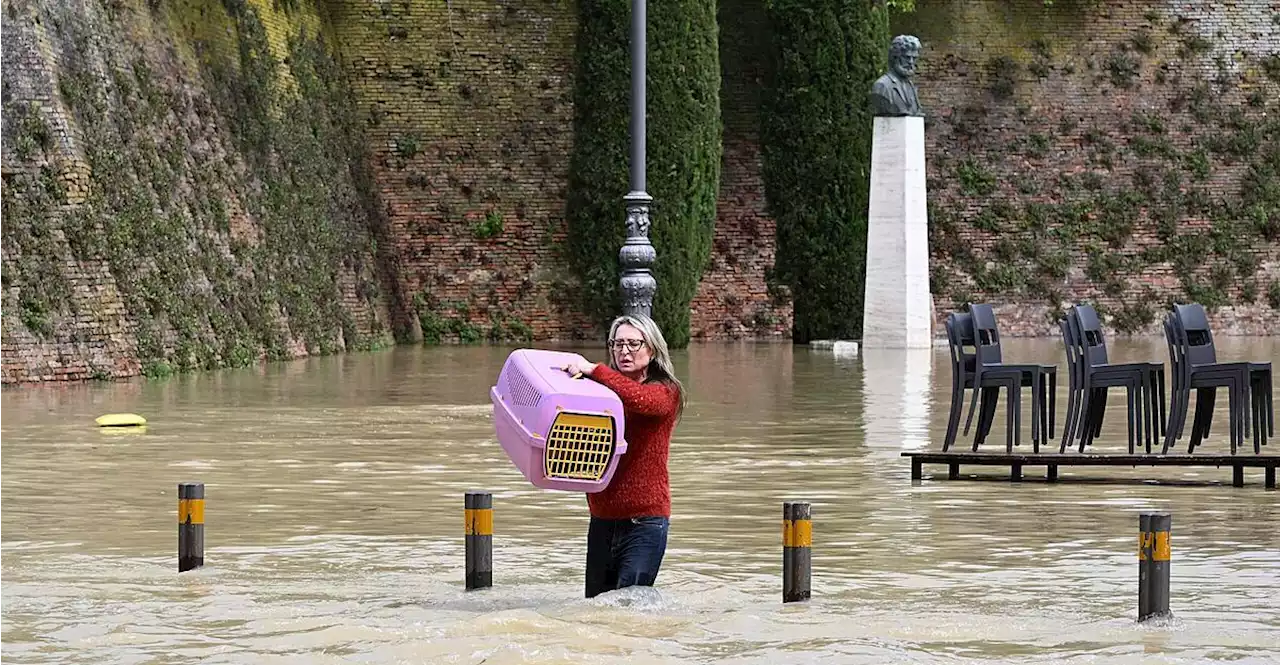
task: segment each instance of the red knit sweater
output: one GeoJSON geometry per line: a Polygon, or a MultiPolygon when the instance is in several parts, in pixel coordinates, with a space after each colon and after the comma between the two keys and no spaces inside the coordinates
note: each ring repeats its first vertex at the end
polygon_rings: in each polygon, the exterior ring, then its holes
{"type": "Polygon", "coordinates": [[[627,377],[603,363],[597,365],[589,376],[617,393],[624,407],[625,428],[624,436],[628,444],[627,452],[621,456],[614,476],[606,490],[586,495],[592,516],[607,519],[622,519],[644,516],[670,516],[670,497],[668,465],[670,439],[675,426],[679,396],[675,386],[660,382],[643,383],[627,377]]]}

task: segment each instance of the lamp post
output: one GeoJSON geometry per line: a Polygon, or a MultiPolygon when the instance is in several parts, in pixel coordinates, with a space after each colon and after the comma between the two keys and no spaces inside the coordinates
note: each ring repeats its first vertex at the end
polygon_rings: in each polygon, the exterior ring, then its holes
{"type": "Polygon", "coordinates": [[[620,282],[623,314],[651,317],[652,301],[657,286],[651,270],[656,260],[656,251],[649,241],[648,234],[650,226],[649,209],[652,198],[646,191],[646,116],[646,0],[632,0],[631,31],[631,109],[630,190],[625,198],[627,237],[619,253],[621,271],[620,282]]]}

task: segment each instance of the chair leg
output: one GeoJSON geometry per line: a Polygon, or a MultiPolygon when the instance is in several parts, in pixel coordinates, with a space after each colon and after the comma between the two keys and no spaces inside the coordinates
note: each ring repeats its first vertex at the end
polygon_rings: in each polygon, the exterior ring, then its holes
{"type": "Polygon", "coordinates": [[[1103,388],[1098,403],[1098,415],[1094,424],[1094,428],[1091,432],[1090,440],[1091,444],[1094,439],[1101,436],[1109,394],[1109,390],[1103,388]]]}
{"type": "Polygon", "coordinates": [[[963,384],[959,381],[959,377],[953,374],[953,382],[949,415],[946,433],[944,439],[943,451],[946,452],[953,445],[959,423],[960,413],[963,406],[963,384]]]}
{"type": "Polygon", "coordinates": [[[1048,374],[1041,373],[1037,377],[1036,384],[1033,388],[1036,402],[1038,403],[1033,415],[1037,424],[1039,436],[1033,440],[1033,453],[1039,454],[1042,442],[1047,446],[1048,439],[1046,435],[1048,428],[1048,409],[1047,405],[1048,393],[1047,385],[1048,381],[1048,374]]]}
{"type": "MultiPolygon", "coordinates": [[[[1012,383],[1007,387],[1006,408],[1006,452],[1011,454],[1013,449],[1017,429],[1015,421],[1015,392],[1012,383]]],[[[1018,391],[1020,393],[1020,384],[1018,391]]]]}
{"type": "Polygon", "coordinates": [[[1088,408],[1082,421],[1083,425],[1081,447],[1081,452],[1086,447],[1091,447],[1096,437],[1096,433],[1100,432],[1102,419],[1104,415],[1105,403],[1108,392],[1107,388],[1092,388],[1088,408]]]}
{"type": "Polygon", "coordinates": [[[1075,383],[1073,376],[1068,376],[1068,401],[1066,407],[1066,412],[1064,417],[1062,433],[1060,437],[1060,454],[1064,453],[1068,445],[1070,445],[1072,435],[1074,431],[1075,411],[1077,407],[1077,395],[1078,389],[1075,383]]]}
{"type": "Polygon", "coordinates": [[[1064,423],[1064,430],[1062,452],[1067,447],[1072,446],[1082,431],[1081,423],[1084,409],[1086,391],[1083,381],[1077,378],[1072,378],[1072,384],[1070,388],[1067,419],[1064,423]]]}
{"type": "Polygon", "coordinates": [[[1178,421],[1177,427],[1173,434],[1175,440],[1183,437],[1185,433],[1186,419],[1188,414],[1191,390],[1189,386],[1183,385],[1178,381],[1179,386],[1175,386],[1175,392],[1181,395],[1181,415],[1178,421]]]}
{"type": "Polygon", "coordinates": [[[1264,424],[1262,421],[1262,414],[1258,407],[1260,401],[1257,397],[1251,382],[1248,378],[1248,372],[1246,369],[1246,385],[1245,394],[1248,403],[1246,407],[1252,422],[1253,429],[1252,436],[1255,454],[1261,454],[1264,436],[1264,424]]]}
{"type": "Polygon", "coordinates": [[[1265,417],[1262,410],[1264,403],[1261,393],[1260,386],[1256,385],[1251,376],[1249,389],[1251,394],[1250,399],[1251,408],[1250,411],[1254,426],[1255,451],[1260,454],[1262,445],[1265,445],[1266,431],[1265,417]]]}
{"type": "Polygon", "coordinates": [[[1263,387],[1265,391],[1266,399],[1266,410],[1268,425],[1268,436],[1275,437],[1274,427],[1275,411],[1273,397],[1274,399],[1274,391],[1272,387],[1272,380],[1270,370],[1264,376],[1265,382],[1263,387]]]}
{"type": "MultiPolygon", "coordinates": [[[[1188,385],[1181,385],[1176,391],[1178,398],[1178,412],[1176,415],[1176,426],[1171,433],[1172,436],[1175,441],[1186,435],[1186,428],[1187,422],[1190,412],[1190,406],[1192,391],[1188,385]]],[[[1192,420],[1193,427],[1194,429],[1194,420],[1192,420]]]]}
{"type": "Polygon", "coordinates": [[[1159,436],[1163,437],[1168,427],[1168,415],[1166,409],[1166,384],[1164,370],[1158,370],[1156,374],[1158,386],[1158,396],[1157,394],[1158,406],[1159,436]]]}
{"type": "Polygon", "coordinates": [[[1265,392],[1260,381],[1251,374],[1250,381],[1250,386],[1252,393],[1251,401],[1253,413],[1257,415],[1255,417],[1256,429],[1261,445],[1265,446],[1269,435],[1266,414],[1266,401],[1265,392]]]}
{"type": "Polygon", "coordinates": [[[980,443],[985,443],[987,439],[990,435],[995,413],[998,406],[1000,388],[998,384],[997,386],[984,388],[984,401],[979,418],[981,437],[980,443]]]}
{"type": "Polygon", "coordinates": [[[1243,423],[1240,422],[1238,411],[1240,401],[1238,397],[1234,380],[1230,380],[1227,388],[1228,392],[1229,436],[1231,455],[1237,454],[1239,446],[1243,444],[1243,423]]]}
{"type": "Polygon", "coordinates": [[[1079,392],[1079,402],[1077,406],[1077,415],[1073,435],[1079,438],[1079,452],[1083,453],[1087,444],[1088,432],[1091,425],[1093,406],[1094,389],[1085,382],[1079,392]]]}
{"type": "MultiPolygon", "coordinates": [[[[1033,450],[1038,452],[1040,432],[1041,428],[1040,419],[1040,411],[1042,407],[1042,400],[1040,392],[1040,381],[1041,375],[1039,371],[1035,371],[1031,373],[1031,381],[1030,381],[1032,409],[1032,436],[1033,450]]],[[[1019,380],[1019,387],[1018,394],[1021,399],[1021,380],[1019,380]]]]}
{"type": "Polygon", "coordinates": [[[1046,377],[1046,390],[1048,394],[1048,438],[1046,442],[1053,439],[1055,434],[1056,414],[1057,372],[1056,371],[1046,377]]]}
{"type": "Polygon", "coordinates": [[[996,397],[992,395],[991,387],[975,387],[975,392],[981,392],[980,401],[975,408],[970,411],[969,418],[973,417],[975,410],[978,414],[972,449],[975,453],[986,440],[990,427],[990,421],[987,415],[989,410],[993,408],[996,397]]]}
{"type": "Polygon", "coordinates": [[[1209,395],[1205,412],[1204,413],[1204,420],[1202,430],[1202,439],[1207,439],[1211,434],[1213,420],[1215,411],[1216,399],[1218,395],[1217,389],[1209,388],[1209,395]]]}
{"type": "Polygon", "coordinates": [[[1196,407],[1191,429],[1188,453],[1193,453],[1195,448],[1199,446],[1207,435],[1209,415],[1212,411],[1213,405],[1213,396],[1214,392],[1212,388],[1197,388],[1196,393],[1196,407]]]}
{"type": "Polygon", "coordinates": [[[1155,394],[1154,378],[1148,373],[1144,373],[1141,378],[1141,394],[1139,402],[1141,410],[1142,443],[1146,454],[1150,454],[1157,427],[1155,421],[1155,406],[1153,402],[1155,394]]]}
{"type": "Polygon", "coordinates": [[[1135,388],[1132,384],[1126,387],[1128,447],[1128,451],[1131,456],[1135,451],[1135,428],[1139,407],[1138,403],[1140,400],[1135,399],[1135,388]]]}
{"type": "Polygon", "coordinates": [[[971,398],[968,416],[963,431],[964,435],[968,436],[974,415],[978,407],[979,393],[983,390],[979,385],[978,377],[975,376],[974,381],[973,393],[971,398]]]}
{"type": "Polygon", "coordinates": [[[1183,391],[1176,387],[1171,393],[1171,398],[1168,416],[1164,430],[1164,444],[1163,453],[1167,454],[1176,441],[1186,416],[1185,409],[1186,405],[1184,400],[1189,396],[1189,392],[1183,398],[1183,391]]]}

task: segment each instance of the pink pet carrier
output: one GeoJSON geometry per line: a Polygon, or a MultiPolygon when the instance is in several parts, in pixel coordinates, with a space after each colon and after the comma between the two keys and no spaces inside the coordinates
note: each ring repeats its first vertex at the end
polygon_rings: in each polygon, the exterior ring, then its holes
{"type": "Polygon", "coordinates": [[[541,350],[519,349],[510,354],[491,392],[497,438],[511,461],[531,483],[540,488],[591,493],[601,491],[608,485],[627,446],[624,436],[623,404],[615,393],[599,383],[586,377],[573,378],[562,369],[570,362],[585,362],[579,354],[541,350]]]}

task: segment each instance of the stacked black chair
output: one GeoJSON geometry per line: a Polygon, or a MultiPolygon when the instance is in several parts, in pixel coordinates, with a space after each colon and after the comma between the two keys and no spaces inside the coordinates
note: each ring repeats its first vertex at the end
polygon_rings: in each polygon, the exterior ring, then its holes
{"type": "Polygon", "coordinates": [[[1267,437],[1274,436],[1274,414],[1271,362],[1218,362],[1211,330],[1203,307],[1198,304],[1176,304],[1165,320],[1166,341],[1170,352],[1173,386],[1169,426],[1165,433],[1164,450],[1166,454],[1183,432],[1192,388],[1197,389],[1196,412],[1193,422],[1188,453],[1192,453],[1209,431],[1217,388],[1228,388],[1229,434],[1231,452],[1234,456],[1252,429],[1254,453],[1259,455],[1267,437]]]}
{"type": "MultiPolygon", "coordinates": [[[[1056,365],[1028,364],[1006,364],[1003,359],[999,330],[993,308],[988,304],[972,304],[970,308],[975,344],[973,371],[976,383],[980,384],[983,377],[990,373],[1017,373],[1019,392],[1023,386],[1032,388],[1032,430],[1033,450],[1038,453],[1040,444],[1052,436],[1056,407],[1056,365]]],[[[979,431],[984,433],[994,415],[994,399],[989,405],[984,398],[979,431]]],[[[973,417],[978,395],[975,390],[965,428],[966,435],[973,417]]],[[[1020,428],[1014,442],[1020,445],[1020,428]]],[[[1020,426],[1020,412],[1016,417],[1020,426]]],[[[975,449],[980,440],[975,438],[975,449]]]]}
{"type": "MultiPolygon", "coordinates": [[[[950,413],[943,451],[947,450],[954,444],[966,388],[974,390],[974,400],[981,396],[984,415],[974,436],[973,451],[977,450],[988,434],[1000,388],[1006,388],[1007,397],[1006,448],[1011,451],[1020,431],[1020,417],[1021,375],[1015,371],[996,369],[979,374],[976,370],[977,353],[972,314],[954,311],[947,318],[945,324],[949,344],[953,378],[950,413]],[[975,353],[969,354],[965,349],[970,346],[975,347],[975,353]]],[[[965,435],[969,431],[974,409],[971,404],[969,418],[965,427],[965,435]]]]}
{"type": "Polygon", "coordinates": [[[1145,439],[1146,451],[1150,452],[1155,436],[1164,429],[1163,404],[1164,376],[1162,363],[1137,363],[1111,364],[1108,359],[1105,340],[1096,310],[1088,305],[1075,305],[1060,325],[1067,350],[1071,389],[1068,404],[1068,412],[1060,447],[1062,453],[1078,435],[1080,453],[1101,433],[1109,387],[1126,388],[1129,454],[1134,454],[1137,442],[1145,439]]]}
{"type": "Polygon", "coordinates": [[[942,451],[947,451],[954,444],[963,407],[965,389],[973,389],[973,366],[975,359],[973,354],[966,352],[966,348],[975,346],[971,316],[967,313],[959,312],[951,312],[945,320],[945,328],[949,347],[952,375],[951,400],[947,428],[942,451]]]}

